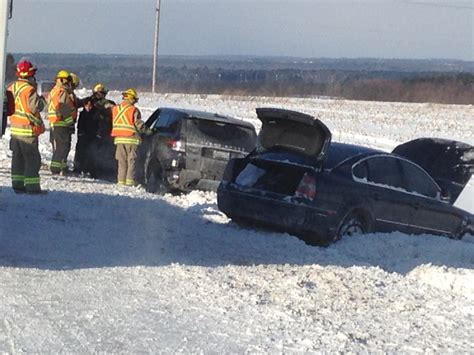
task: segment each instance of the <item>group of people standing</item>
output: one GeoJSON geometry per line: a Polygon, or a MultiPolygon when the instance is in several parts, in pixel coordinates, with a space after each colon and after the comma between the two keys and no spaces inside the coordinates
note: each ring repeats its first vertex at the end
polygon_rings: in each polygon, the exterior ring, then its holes
{"type": "Polygon", "coordinates": [[[55,85],[46,100],[37,93],[37,86],[35,77],[37,69],[30,60],[20,60],[16,66],[17,80],[8,86],[10,130],[11,135],[10,146],[12,153],[11,176],[13,190],[18,193],[42,194],[46,192],[41,189],[39,172],[41,165],[41,159],[37,138],[46,131],[41,113],[45,108],[50,125],[50,140],[53,151],[50,167],[51,174],[63,176],[70,174],[67,161],[76,124],[78,137],[74,162],[74,173],[87,173],[94,178],[98,175],[97,157],[106,163],[99,166],[114,166],[116,159],[118,164],[117,183],[122,185],[135,186],[135,163],[142,134],[152,133],[143,123],[139,109],[135,105],[138,101],[137,90],[129,88],[122,93],[123,101],[118,105],[106,98],[107,92],[106,87],[100,83],[95,85],[91,96],[81,99],[76,96],[74,92],[80,81],[78,76],[66,70],[60,70],[55,77],[55,85]],[[115,143],[115,160],[113,154],[108,154],[115,143]]]}

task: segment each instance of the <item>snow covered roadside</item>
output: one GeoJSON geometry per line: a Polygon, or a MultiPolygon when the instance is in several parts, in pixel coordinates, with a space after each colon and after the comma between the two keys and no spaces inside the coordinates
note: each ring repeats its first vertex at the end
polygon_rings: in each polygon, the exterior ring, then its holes
{"type": "MultiPolygon", "coordinates": [[[[51,191],[46,197],[17,195],[10,190],[8,138],[0,140],[0,283],[0,315],[0,352],[14,353],[25,352],[200,352],[211,353],[340,351],[365,352],[472,352],[474,315],[474,244],[431,236],[409,236],[401,234],[359,236],[341,241],[326,249],[310,247],[292,236],[265,231],[240,228],[218,211],[214,193],[194,192],[187,195],[158,197],[137,189],[118,187],[107,182],[75,178],[55,179],[42,170],[42,186],[51,191]]],[[[255,121],[254,108],[262,105],[292,108],[311,113],[321,110],[323,120],[339,130],[341,138],[357,143],[365,140],[378,148],[432,133],[467,141],[474,130],[466,133],[466,117],[473,117],[473,108],[468,106],[418,105],[291,99],[268,99],[264,102],[236,99],[179,95],[155,96],[145,93],[140,101],[145,116],[160,105],[206,109],[255,121]],[[414,112],[430,121],[434,126],[412,119],[414,112]],[[403,131],[398,128],[400,124],[412,127],[403,131]]],[[[46,163],[50,153],[47,138],[42,135],[41,150],[46,163]]]]}

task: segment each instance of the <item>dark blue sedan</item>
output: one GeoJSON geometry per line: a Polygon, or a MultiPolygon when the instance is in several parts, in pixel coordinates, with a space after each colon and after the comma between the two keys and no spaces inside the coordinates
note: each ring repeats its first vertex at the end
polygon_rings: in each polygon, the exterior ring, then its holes
{"type": "Polygon", "coordinates": [[[331,132],[320,120],[302,113],[282,109],[262,108],[257,110],[257,114],[262,123],[257,148],[245,158],[233,159],[229,162],[218,190],[218,207],[229,217],[238,223],[248,223],[265,225],[297,235],[312,244],[327,245],[347,235],[399,231],[411,234],[436,234],[458,239],[474,232],[474,215],[452,205],[470,178],[474,167],[474,148],[464,143],[439,139],[419,139],[403,144],[390,153],[358,146],[331,142],[331,132]]]}

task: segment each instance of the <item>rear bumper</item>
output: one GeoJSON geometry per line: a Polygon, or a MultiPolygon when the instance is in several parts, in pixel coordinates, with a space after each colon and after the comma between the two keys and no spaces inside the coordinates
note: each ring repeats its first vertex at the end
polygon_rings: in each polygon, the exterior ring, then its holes
{"type": "Polygon", "coordinates": [[[217,191],[220,181],[202,178],[201,172],[193,170],[182,169],[182,170],[176,169],[178,170],[167,170],[167,178],[169,185],[172,189],[175,189],[183,191],[188,191],[196,189],[202,190],[213,191],[217,191]]]}
{"type": "Polygon", "coordinates": [[[294,199],[286,198],[274,198],[258,191],[245,191],[238,189],[232,184],[224,182],[219,185],[217,196],[219,209],[226,214],[229,218],[249,220],[254,222],[258,222],[291,233],[323,241],[332,238],[336,235],[336,231],[339,219],[338,214],[334,211],[316,207],[309,203],[295,202],[294,199]]]}

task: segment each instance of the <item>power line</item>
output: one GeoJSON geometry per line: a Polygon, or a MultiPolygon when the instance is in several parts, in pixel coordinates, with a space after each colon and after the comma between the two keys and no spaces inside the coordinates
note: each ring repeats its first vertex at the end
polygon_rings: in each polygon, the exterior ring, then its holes
{"type": "Polygon", "coordinates": [[[446,8],[461,9],[465,9],[474,10],[474,6],[465,5],[459,4],[442,3],[428,2],[412,0],[403,0],[405,3],[417,5],[429,7],[441,7],[446,8]]]}

